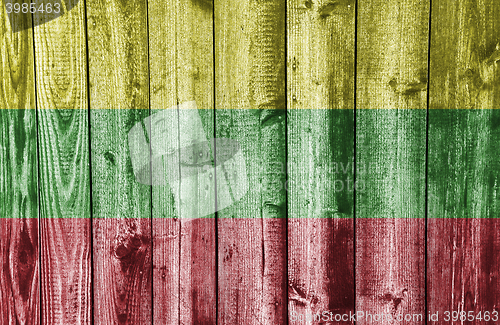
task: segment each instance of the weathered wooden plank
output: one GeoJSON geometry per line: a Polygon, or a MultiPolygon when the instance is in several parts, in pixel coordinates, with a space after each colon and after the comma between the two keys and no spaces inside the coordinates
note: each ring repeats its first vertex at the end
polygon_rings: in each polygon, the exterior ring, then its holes
{"type": "MultiPolygon", "coordinates": [[[[179,184],[179,198],[189,203],[180,206],[181,223],[180,228],[180,306],[179,310],[180,324],[216,324],[217,320],[216,279],[216,253],[215,186],[210,169],[202,172],[200,167],[196,176],[182,177],[179,184]],[[200,219],[194,219],[197,215],[200,219]]],[[[197,111],[186,109],[179,109],[179,141],[181,150],[188,144],[187,139],[209,140],[214,137],[214,109],[213,28],[213,6],[209,3],[191,0],[191,1],[178,1],[177,8],[177,94],[176,98],[181,107],[185,107],[182,103],[195,100],[197,111]]],[[[213,167],[212,161],[208,161],[204,167],[213,167]]]]}
{"type": "MultiPolygon", "coordinates": [[[[285,139],[286,102],[285,87],[285,23],[286,1],[221,1],[215,2],[216,122],[216,136],[230,138],[239,142],[246,166],[246,174],[236,174],[237,178],[248,177],[248,188],[240,183],[231,185],[231,191],[240,193],[248,191],[241,199],[225,209],[218,211],[218,324],[285,324],[287,317],[286,263],[286,205],[284,185],[286,175],[275,172],[276,165],[286,166],[285,139]]],[[[217,199],[219,205],[233,198],[219,190],[217,199]]],[[[217,174],[217,182],[223,177],[217,174]]]]}
{"type": "MultiPolygon", "coordinates": [[[[215,197],[210,200],[202,200],[201,195],[205,192],[213,193],[215,189],[208,185],[208,191],[203,185],[203,179],[207,177],[207,173],[153,186],[153,208],[154,267],[153,280],[155,290],[154,303],[155,308],[154,319],[155,323],[216,324],[216,288],[215,221],[214,217],[215,197]],[[190,204],[179,203],[180,198],[190,204]]],[[[181,149],[187,141],[195,139],[210,140],[214,136],[213,123],[213,11],[210,2],[191,1],[154,1],[149,4],[151,71],[152,96],[151,101],[152,112],[175,118],[174,130],[162,131],[161,127],[155,128],[152,121],[152,132],[179,132],[172,136],[166,135],[162,137],[161,146],[181,149]],[[162,109],[175,108],[178,103],[180,108],[174,112],[162,112],[162,109]]],[[[175,166],[179,170],[185,167],[175,166]]]]}
{"type": "Polygon", "coordinates": [[[87,4],[87,16],[89,56],[90,107],[92,182],[94,294],[94,320],[100,324],[150,324],[152,320],[152,249],[151,226],[151,186],[137,182],[134,175],[129,139],[129,133],[134,125],[140,122],[149,115],[147,8],[146,1],[140,0],[126,2],[111,0],[89,0],[87,4]]]}
{"type": "Polygon", "coordinates": [[[354,159],[354,36],[355,8],[354,1],[347,1],[336,4],[320,1],[304,1],[290,0],[288,4],[288,117],[287,121],[288,139],[288,247],[289,323],[302,324],[312,315],[321,315],[321,318],[312,319],[311,324],[318,324],[331,319],[325,313],[342,314],[354,311],[354,249],[353,206],[354,190],[353,169],[354,159]]]}
{"type": "MultiPolygon", "coordinates": [[[[90,209],[89,164],[86,56],[84,10],[82,3],[66,15],[34,28],[38,126],[39,160],[40,208],[41,292],[42,324],[91,324],[91,284],[90,209]]],[[[37,13],[33,17],[35,25],[48,13],[37,13]]]]}
{"type": "MultiPolygon", "coordinates": [[[[500,13],[500,2],[487,0],[475,1],[462,0],[432,3],[430,80],[428,208],[428,270],[427,275],[428,297],[427,302],[429,312],[440,312],[440,319],[445,320],[444,311],[478,314],[490,313],[490,323],[493,310],[499,312],[500,291],[499,274],[500,238],[498,218],[498,184],[500,180],[500,171],[498,142],[500,138],[498,123],[500,116],[498,101],[500,94],[500,72],[498,50],[500,27],[498,20],[500,13]]],[[[462,320],[451,317],[450,324],[460,324],[462,320]]],[[[484,320],[474,319],[471,324],[486,324],[484,320]]]]}
{"type": "MultiPolygon", "coordinates": [[[[173,194],[169,184],[153,185],[152,192],[152,205],[153,267],[153,324],[180,324],[180,306],[180,226],[175,209],[173,194]]],[[[177,103],[177,77],[178,71],[176,63],[177,47],[176,31],[177,27],[177,1],[149,1],[148,6],[149,47],[150,59],[150,105],[152,113],[159,114],[161,109],[175,107],[177,103]]],[[[162,142],[164,146],[177,148],[178,144],[172,140],[164,139],[162,142]]],[[[178,119],[174,119],[172,129],[178,131],[178,119]]]]}
{"type": "MultiPolygon", "coordinates": [[[[425,180],[427,80],[429,3],[420,1],[408,0],[404,1],[358,1],[357,100],[356,124],[356,309],[361,312],[382,315],[383,319],[378,319],[377,324],[406,323],[405,317],[412,317],[411,324],[423,324],[425,314],[425,180]]],[[[358,324],[374,322],[368,317],[357,317],[358,324]]]]}
{"type": "Polygon", "coordinates": [[[39,274],[38,215],[38,186],[35,97],[34,76],[33,43],[31,21],[15,15],[13,22],[24,31],[18,33],[14,33],[5,11],[0,10],[0,59],[0,74],[2,81],[0,85],[0,256],[0,324],[40,324],[39,274]]]}

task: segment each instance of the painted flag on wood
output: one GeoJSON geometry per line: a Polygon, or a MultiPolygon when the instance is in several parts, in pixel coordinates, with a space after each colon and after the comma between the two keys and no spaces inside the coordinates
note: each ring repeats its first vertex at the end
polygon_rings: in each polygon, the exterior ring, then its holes
{"type": "Polygon", "coordinates": [[[500,3],[495,0],[448,0],[428,2],[413,0],[307,0],[267,1],[156,0],[6,1],[0,19],[0,324],[15,324],[424,324],[498,323],[500,240],[497,209],[500,178],[499,132],[500,56],[500,3]]]}

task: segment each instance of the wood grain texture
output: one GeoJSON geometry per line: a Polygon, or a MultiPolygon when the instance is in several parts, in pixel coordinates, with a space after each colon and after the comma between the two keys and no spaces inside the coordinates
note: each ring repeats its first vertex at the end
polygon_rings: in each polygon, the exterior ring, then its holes
{"type": "MultiPolygon", "coordinates": [[[[286,175],[276,172],[276,166],[286,166],[285,139],[285,36],[286,1],[215,1],[216,123],[216,137],[232,138],[239,142],[245,160],[249,187],[247,194],[239,201],[227,208],[218,212],[218,324],[285,324],[287,317],[286,262],[286,206],[284,184],[286,175]]],[[[219,193],[218,201],[223,199],[219,193]]]]}
{"type": "MultiPolygon", "coordinates": [[[[324,312],[341,313],[354,312],[354,249],[353,206],[354,184],[353,176],[354,152],[354,56],[355,9],[354,1],[347,1],[335,4],[324,1],[293,1],[288,1],[288,114],[287,118],[288,146],[288,278],[289,320],[290,324],[303,324],[305,315],[320,314],[324,312]]],[[[312,324],[321,324],[326,319],[315,319],[312,324]]]]}
{"type": "MultiPolygon", "coordinates": [[[[56,19],[53,14],[34,14],[34,23],[46,22],[32,30],[27,15],[17,15],[18,33],[13,33],[4,9],[0,13],[0,309],[0,324],[304,324],[306,314],[362,312],[389,315],[412,315],[412,324],[422,324],[425,311],[440,313],[440,323],[463,324],[463,320],[445,322],[445,311],[482,313],[483,318],[469,323],[484,324],[484,312],[500,312],[500,234],[498,189],[500,182],[500,105],[500,4],[494,0],[445,0],[432,2],[430,62],[430,108],[427,112],[429,2],[413,0],[289,0],[285,1],[137,0],[68,0],[60,2],[67,13],[56,19]],[[205,215],[212,207],[197,199],[203,193],[213,195],[213,209],[229,198],[205,188],[203,175],[179,182],[179,186],[140,184],[134,175],[128,138],[131,128],[149,116],[192,100],[199,108],[190,114],[177,108],[173,131],[181,137],[230,138],[240,142],[250,186],[246,195],[226,209],[205,215]],[[198,117],[203,127],[193,128],[184,117],[198,117]],[[192,205],[178,205],[176,200],[186,194],[192,205]]],[[[358,324],[397,324],[406,322],[358,318],[358,324]]],[[[181,150],[181,142],[165,137],[163,145],[181,150]]],[[[337,323],[322,319],[308,323],[337,323]]]]}
{"type": "Polygon", "coordinates": [[[92,187],[94,289],[94,321],[98,324],[150,324],[152,320],[152,252],[151,223],[151,186],[138,183],[134,176],[128,138],[129,132],[134,125],[149,116],[149,103],[147,9],[146,2],[141,0],[124,2],[111,0],[87,0],[90,96],[92,187]]]}
{"type": "MultiPolygon", "coordinates": [[[[388,315],[394,317],[421,315],[421,319],[413,318],[411,324],[422,324],[425,311],[425,265],[424,258],[425,236],[425,177],[428,38],[429,6],[426,2],[409,0],[405,1],[362,1],[358,2],[357,100],[356,127],[356,309],[367,313],[388,315]]],[[[406,322],[384,318],[379,324],[393,324],[406,322]]],[[[357,318],[359,324],[371,323],[369,318],[357,318]]]]}
{"type": "MultiPolygon", "coordinates": [[[[0,285],[0,323],[8,325],[21,324],[40,324],[39,273],[38,192],[37,151],[34,71],[32,30],[25,30],[19,33],[13,33],[9,20],[3,9],[0,14],[0,74],[2,78],[0,85],[0,285]]],[[[14,21],[21,27],[30,28],[31,20],[14,21]]]]}
{"type": "MultiPolygon", "coordinates": [[[[180,224],[174,201],[174,195],[169,184],[152,186],[152,206],[153,266],[153,324],[180,324],[180,224]]],[[[177,1],[149,1],[148,7],[149,44],[150,62],[150,105],[152,113],[159,113],[161,109],[173,107],[177,104],[177,44],[176,31],[178,27],[177,20],[177,1]]],[[[178,143],[168,143],[166,138],[162,143],[173,148],[178,148],[178,143]]],[[[173,124],[178,131],[178,119],[173,124]]]]}
{"type": "MultiPolygon", "coordinates": [[[[498,142],[500,138],[499,127],[500,115],[498,109],[500,70],[497,44],[500,43],[500,26],[498,19],[500,12],[500,2],[484,1],[446,1],[438,5],[433,3],[431,28],[430,97],[429,126],[429,154],[428,253],[428,310],[433,311],[451,311],[480,313],[499,311],[500,289],[498,265],[500,253],[500,234],[498,230],[498,186],[500,174],[498,142]]],[[[483,324],[485,321],[475,320],[470,324],[483,324]]],[[[453,324],[462,323],[459,319],[448,323],[453,324]]]]}
{"type": "MultiPolygon", "coordinates": [[[[214,213],[207,215],[205,211],[215,211],[215,188],[206,189],[203,179],[207,173],[199,173],[197,177],[189,179],[181,178],[179,186],[180,197],[184,198],[188,194],[190,205],[185,207],[181,206],[184,211],[177,211],[182,216],[180,227],[180,290],[179,294],[180,304],[179,308],[180,324],[216,324],[217,320],[216,279],[216,222],[214,213]],[[202,198],[206,192],[211,199],[207,204],[202,198]],[[191,219],[195,216],[201,216],[201,219],[191,219]]],[[[177,7],[176,59],[177,79],[176,99],[179,104],[194,100],[198,108],[196,113],[183,110],[179,111],[179,132],[181,144],[185,138],[195,138],[199,136],[208,140],[214,137],[214,112],[213,25],[213,9],[209,4],[194,0],[188,1],[178,0],[177,7]],[[193,120],[198,115],[204,130],[193,129],[193,120]]]]}
{"type": "MultiPolygon", "coordinates": [[[[84,8],[82,4],[60,18],[34,28],[38,126],[39,159],[40,209],[41,291],[42,324],[91,324],[91,287],[90,206],[88,124],[86,70],[84,8]]],[[[35,23],[44,18],[42,13],[36,13],[33,18],[35,23]]]]}
{"type": "MultiPolygon", "coordinates": [[[[153,186],[153,210],[154,268],[153,278],[154,288],[154,323],[181,324],[216,324],[216,246],[214,213],[205,216],[202,210],[215,210],[215,196],[210,204],[212,208],[202,206],[196,198],[191,206],[177,207],[185,211],[180,211],[174,207],[174,201],[183,193],[193,200],[202,190],[200,177],[189,180],[181,179],[178,188],[172,188],[173,184],[153,186]],[[191,219],[197,215],[203,215],[203,219],[191,219]]],[[[159,113],[165,109],[191,101],[196,101],[197,112],[181,109],[177,112],[176,131],[180,137],[180,141],[199,134],[208,140],[214,136],[213,89],[213,13],[211,4],[200,1],[152,1],[149,5],[149,20],[151,64],[151,107],[153,113],[159,113]],[[203,130],[193,129],[190,123],[183,123],[189,120],[199,118],[202,124],[203,130]]],[[[166,143],[170,140],[164,138],[164,145],[179,149],[180,143],[166,143]]]]}

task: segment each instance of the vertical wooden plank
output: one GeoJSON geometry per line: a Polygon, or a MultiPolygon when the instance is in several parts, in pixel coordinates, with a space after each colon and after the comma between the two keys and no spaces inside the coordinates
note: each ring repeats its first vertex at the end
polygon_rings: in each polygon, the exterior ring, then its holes
{"type": "MultiPolygon", "coordinates": [[[[210,183],[212,175],[210,170],[203,172],[199,169],[197,175],[180,179],[179,190],[179,198],[191,203],[180,206],[180,244],[180,290],[179,294],[180,304],[180,324],[217,324],[216,299],[216,256],[215,187],[210,183]],[[197,215],[201,219],[194,219],[197,215]]],[[[214,125],[213,96],[214,92],[213,57],[213,6],[210,2],[192,1],[177,1],[177,68],[177,101],[179,105],[179,149],[184,152],[187,139],[210,140],[214,137],[214,125]],[[183,108],[189,100],[196,102],[196,110],[183,108]]],[[[213,167],[211,160],[205,167],[213,167]]]]}
{"type": "Polygon", "coordinates": [[[359,325],[374,322],[367,314],[384,316],[374,320],[379,324],[406,323],[423,324],[425,316],[425,262],[425,174],[428,38],[429,4],[423,1],[406,0],[402,1],[359,1],[357,79],[356,146],[356,307],[358,312],[364,312],[366,316],[357,318],[359,325]]]}
{"type": "MultiPolygon", "coordinates": [[[[160,146],[171,147],[179,150],[182,142],[196,133],[203,134],[203,138],[208,140],[213,137],[213,70],[212,7],[210,3],[198,2],[154,2],[150,3],[151,74],[152,96],[151,100],[152,112],[156,114],[164,114],[163,109],[180,107],[177,112],[168,116],[178,119],[174,132],[179,132],[177,141],[168,140],[168,135],[161,141],[160,146]],[[201,130],[191,129],[195,124],[190,122],[191,117],[202,122],[201,130]],[[188,102],[193,102],[197,106],[190,106],[188,102]],[[197,107],[197,111],[191,111],[192,107],[197,107]]],[[[199,181],[189,184],[181,180],[178,188],[172,188],[173,184],[153,186],[153,230],[155,253],[154,259],[155,307],[154,322],[183,323],[215,323],[216,312],[215,265],[215,227],[214,214],[205,215],[198,210],[207,210],[201,203],[189,207],[190,211],[181,211],[176,205],[181,192],[191,197],[196,196],[201,189],[199,181]],[[197,215],[205,218],[192,220],[197,215]]],[[[161,127],[156,128],[152,125],[152,132],[161,132],[161,127]]],[[[215,206],[214,198],[210,204],[215,206]]]]}
{"type": "MultiPolygon", "coordinates": [[[[152,189],[152,202],[153,206],[152,223],[153,249],[153,324],[179,324],[180,310],[180,224],[175,209],[173,193],[168,182],[164,184],[154,185],[152,189]]],[[[177,42],[176,35],[178,26],[177,22],[178,16],[177,1],[170,0],[168,1],[148,1],[148,10],[149,43],[150,61],[150,105],[152,114],[158,114],[163,109],[176,107],[177,103],[177,42]]],[[[161,142],[167,147],[177,148],[178,144],[171,140],[165,139],[161,142]]],[[[172,122],[174,132],[178,130],[178,119],[172,122]]]]}
{"type": "MultiPolygon", "coordinates": [[[[499,151],[498,147],[500,114],[498,101],[500,97],[500,58],[499,54],[500,32],[500,2],[487,0],[476,1],[463,0],[435,2],[432,7],[431,39],[429,135],[428,232],[428,297],[427,301],[429,312],[440,312],[440,320],[445,320],[445,311],[464,313],[469,321],[469,311],[474,315],[473,324],[485,324],[487,312],[491,322],[495,322],[493,312],[499,314],[500,288],[499,278],[500,248],[498,186],[500,179],[499,151]]],[[[463,323],[463,319],[450,317],[449,324],[463,323]]]]}
{"type": "Polygon", "coordinates": [[[92,184],[94,292],[94,319],[97,324],[150,324],[152,320],[152,291],[151,186],[135,181],[129,142],[129,133],[134,125],[149,116],[147,8],[146,1],[89,0],[87,4],[87,19],[89,43],[89,62],[92,184]]]}
{"type": "Polygon", "coordinates": [[[0,86],[0,256],[0,324],[40,324],[39,274],[38,179],[34,74],[33,45],[31,22],[23,16],[13,16],[13,24],[22,32],[14,33],[5,11],[0,10],[0,75],[2,79],[0,86]]]}
{"type": "MultiPolygon", "coordinates": [[[[218,309],[218,324],[284,324],[287,318],[286,267],[286,205],[284,185],[286,175],[275,172],[276,166],[286,166],[285,139],[285,35],[285,23],[286,1],[215,1],[216,123],[216,136],[230,138],[239,142],[246,166],[248,181],[248,193],[240,200],[218,212],[218,309]]],[[[230,198],[218,193],[218,204],[230,198]]],[[[244,191],[241,185],[235,185],[234,191],[244,191]]]]}
{"type": "MultiPolygon", "coordinates": [[[[91,324],[91,284],[90,209],[88,125],[87,96],[86,42],[83,1],[64,16],[34,28],[37,97],[40,186],[40,214],[42,219],[40,222],[42,324],[91,324]]],[[[33,18],[36,26],[49,13],[36,12],[33,18]]]]}
{"type": "Polygon", "coordinates": [[[288,139],[288,227],[289,323],[303,325],[305,320],[311,320],[311,324],[321,324],[332,319],[330,314],[354,313],[354,245],[353,211],[354,185],[353,173],[354,155],[354,56],[355,1],[345,1],[337,4],[321,1],[289,0],[288,5],[288,117],[287,121],[288,139]],[[321,315],[314,319],[309,315],[321,315]]]}
{"type": "MultiPolygon", "coordinates": [[[[155,308],[154,322],[192,324],[216,324],[216,287],[215,222],[214,218],[215,198],[209,199],[208,206],[204,206],[203,200],[197,200],[201,192],[206,191],[202,186],[202,177],[208,177],[208,172],[206,176],[200,175],[186,178],[153,187],[153,204],[154,268],[153,281],[155,288],[154,304],[155,308]],[[193,204],[187,205],[179,202],[181,197],[193,204]]],[[[165,114],[176,120],[175,129],[163,132],[179,132],[170,136],[164,136],[160,146],[184,150],[183,145],[189,139],[210,140],[213,136],[213,8],[211,2],[193,1],[152,1],[149,6],[152,99],[151,106],[153,114],[165,114]],[[169,108],[175,112],[162,111],[169,108]]],[[[152,132],[162,132],[160,127],[155,128],[152,121],[152,132]]],[[[180,170],[185,168],[179,165],[180,170]]]]}

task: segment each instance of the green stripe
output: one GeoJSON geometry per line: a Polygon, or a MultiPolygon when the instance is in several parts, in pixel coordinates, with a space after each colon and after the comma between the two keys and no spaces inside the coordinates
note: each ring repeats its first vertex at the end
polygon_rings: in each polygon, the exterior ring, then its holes
{"type": "Polygon", "coordinates": [[[440,110],[434,109],[429,111],[429,119],[428,194],[429,205],[428,203],[429,218],[499,218],[499,209],[498,194],[500,190],[500,110],[440,110]]]}
{"type": "MultiPolygon", "coordinates": [[[[429,118],[428,133],[428,218],[498,218],[498,193],[500,189],[500,110],[455,110],[433,109],[428,112],[424,110],[356,110],[356,161],[353,160],[354,110],[295,110],[287,112],[288,162],[278,159],[266,162],[264,170],[254,154],[255,144],[250,141],[239,141],[247,166],[253,166],[252,175],[248,175],[250,192],[248,196],[253,197],[259,193],[287,192],[290,207],[296,205],[296,211],[307,211],[307,207],[329,198],[333,199],[331,206],[320,205],[323,212],[288,214],[290,218],[352,217],[354,189],[356,187],[356,218],[425,218],[425,170],[427,113],[429,118]],[[264,173],[269,181],[261,182],[264,173]],[[357,181],[354,186],[354,173],[357,181]]],[[[149,186],[135,182],[128,149],[127,135],[131,126],[148,116],[145,110],[92,110],[92,154],[93,206],[95,217],[149,217],[149,213],[127,213],[137,209],[120,208],[124,197],[137,197],[136,193],[149,193],[149,186]],[[122,186],[124,179],[129,186],[122,186]]],[[[26,141],[24,131],[11,133],[12,126],[9,120],[12,116],[25,115],[21,109],[18,115],[11,110],[0,110],[3,134],[0,154],[3,162],[2,191],[5,202],[9,195],[14,175],[21,177],[22,161],[18,161],[26,141]],[[15,161],[9,158],[14,152],[19,156],[15,161]]],[[[213,137],[211,111],[200,110],[207,138],[213,137]]],[[[285,117],[282,115],[270,115],[263,125],[271,125],[285,117]]],[[[20,218],[20,214],[3,209],[2,218],[20,218]]],[[[251,217],[259,215],[263,207],[255,206],[254,213],[234,217],[251,217]]],[[[36,193],[37,182],[29,182],[26,193],[36,193]]],[[[29,179],[37,179],[37,169],[27,169],[29,179]]],[[[171,201],[173,197],[164,192],[164,200],[171,201]]],[[[87,217],[91,214],[83,213],[80,217],[87,217]]],[[[37,154],[35,148],[28,153],[37,154]]],[[[245,113],[240,110],[238,116],[245,113]]]]}

